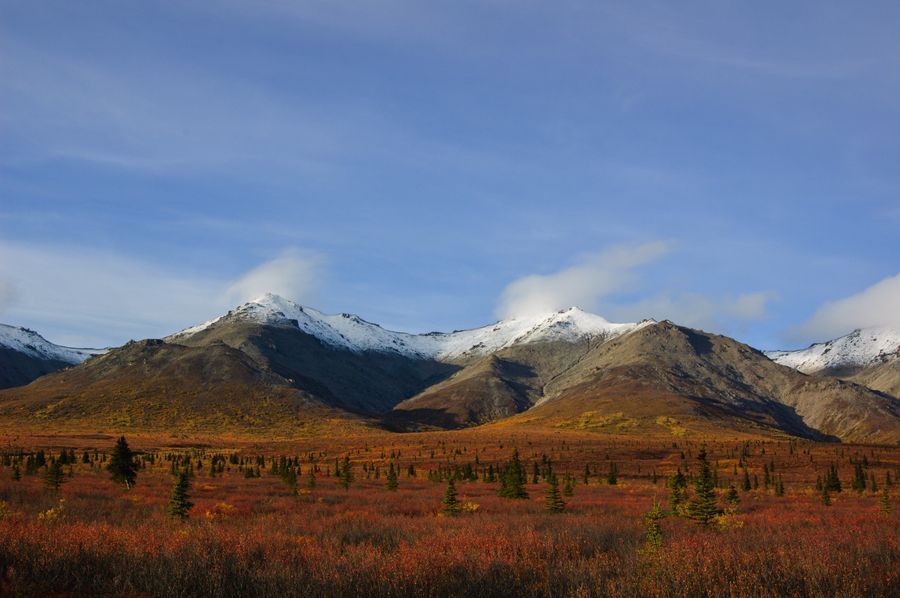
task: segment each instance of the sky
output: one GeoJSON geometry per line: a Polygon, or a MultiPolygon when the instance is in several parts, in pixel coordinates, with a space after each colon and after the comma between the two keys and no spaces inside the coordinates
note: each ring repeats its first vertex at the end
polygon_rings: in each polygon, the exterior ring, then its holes
{"type": "Polygon", "coordinates": [[[867,326],[900,325],[900,41],[897,2],[621,2],[252,0],[108,1],[3,0],[0,4],[0,322],[33,328],[53,342],[74,346],[114,346],[138,338],[162,336],[207,319],[267,291],[276,292],[328,312],[349,312],[392,329],[415,332],[460,329],[577,305],[615,321],[660,318],[724,334],[765,349],[801,347],[867,326]]]}

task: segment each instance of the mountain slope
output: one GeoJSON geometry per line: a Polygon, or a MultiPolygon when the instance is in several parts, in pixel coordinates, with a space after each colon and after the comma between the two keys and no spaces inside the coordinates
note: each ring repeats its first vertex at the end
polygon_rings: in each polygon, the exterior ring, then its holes
{"type": "MultiPolygon", "coordinates": [[[[454,375],[450,380],[398,405],[397,410],[424,417],[425,423],[467,425],[481,421],[470,416],[490,413],[490,409],[478,409],[476,396],[480,389],[488,406],[503,400],[507,413],[516,408],[520,413],[513,421],[621,432],[665,433],[716,428],[748,432],[782,433],[821,439],[829,436],[854,441],[894,442],[900,438],[900,408],[897,401],[853,384],[826,378],[812,378],[774,363],[759,352],[737,341],[661,322],[591,346],[587,352],[539,384],[535,384],[535,356],[498,352],[493,359],[504,360],[504,368],[488,368],[481,362],[454,375]],[[459,410],[461,394],[467,408],[459,410]]],[[[550,343],[542,348],[552,355],[554,348],[550,343]]]]}
{"type": "Polygon", "coordinates": [[[44,375],[82,362],[91,356],[102,353],[102,350],[69,348],[53,344],[32,330],[0,324],[0,389],[24,385],[44,375]]]}
{"type": "Polygon", "coordinates": [[[418,335],[394,332],[347,314],[329,315],[271,295],[241,306],[219,318],[160,340],[132,343],[81,364],[44,377],[24,387],[0,391],[0,416],[3,423],[82,425],[96,429],[137,429],[200,430],[295,434],[314,429],[318,422],[338,420],[349,426],[372,426],[376,416],[390,429],[453,428],[495,422],[571,427],[602,432],[646,434],[724,433],[783,435],[865,442],[900,441],[900,410],[897,399],[848,382],[821,376],[809,376],[771,361],[762,353],[731,339],[665,323],[614,324],[575,308],[464,331],[418,335]]]}
{"type": "Polygon", "coordinates": [[[272,433],[281,430],[297,431],[316,424],[318,419],[351,416],[336,411],[313,395],[294,388],[277,374],[263,370],[246,354],[220,343],[198,348],[172,344],[159,340],[146,340],[131,343],[69,369],[47,375],[25,387],[0,391],[0,415],[6,421],[35,421],[74,428],[191,431],[203,430],[216,432],[243,431],[272,433]]]}

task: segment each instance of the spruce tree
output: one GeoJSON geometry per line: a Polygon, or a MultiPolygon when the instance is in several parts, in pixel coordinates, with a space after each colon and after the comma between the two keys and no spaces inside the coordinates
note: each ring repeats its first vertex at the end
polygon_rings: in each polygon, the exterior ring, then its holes
{"type": "Polygon", "coordinates": [[[59,492],[61,486],[65,481],[65,476],[63,471],[62,464],[59,460],[54,460],[47,468],[43,476],[44,483],[55,492],[59,492]]]}
{"type": "Polygon", "coordinates": [[[186,471],[181,471],[178,475],[167,509],[168,514],[174,518],[181,519],[187,518],[188,511],[192,508],[193,504],[189,500],[188,491],[190,487],[190,482],[186,471]]]}
{"type": "Polygon", "coordinates": [[[308,470],[306,485],[309,490],[316,488],[316,478],[314,468],[310,466],[309,472],[308,470]]]}
{"type": "Polygon", "coordinates": [[[703,525],[707,525],[720,511],[717,506],[715,489],[709,464],[707,460],[705,446],[700,449],[698,456],[700,470],[695,482],[695,493],[688,505],[687,512],[690,518],[703,525]]]}
{"type": "Polygon", "coordinates": [[[446,515],[455,515],[459,513],[461,509],[458,499],[454,481],[452,477],[449,477],[448,484],[442,501],[443,509],[443,513],[446,515]]]}
{"type": "Polygon", "coordinates": [[[338,475],[341,486],[346,490],[348,490],[354,478],[352,470],[352,466],[348,456],[345,456],[342,462],[341,462],[338,475]]]}
{"type": "Polygon", "coordinates": [[[12,476],[12,480],[15,481],[20,481],[21,479],[21,472],[19,467],[18,464],[13,467],[12,476]]]}
{"type": "Polygon", "coordinates": [[[742,489],[745,492],[749,492],[751,489],[751,482],[748,471],[747,472],[746,468],[743,470],[742,489]]]}
{"type": "Polygon", "coordinates": [[[888,487],[885,485],[883,489],[881,497],[879,503],[879,511],[886,516],[890,515],[892,511],[892,504],[891,499],[889,493],[888,487]]]}
{"type": "Polygon", "coordinates": [[[393,463],[391,463],[388,471],[386,477],[386,489],[390,491],[396,491],[398,488],[398,480],[397,471],[394,467],[393,463]]]}
{"type": "Polygon", "coordinates": [[[500,497],[515,499],[524,499],[528,498],[528,494],[525,489],[526,475],[524,468],[519,458],[518,450],[514,449],[510,461],[500,475],[501,486],[499,492],[500,497]]]}
{"type": "Polygon", "coordinates": [[[553,513],[558,513],[563,512],[565,508],[565,504],[560,494],[557,477],[555,473],[551,473],[548,477],[548,487],[545,493],[544,509],[548,512],[553,513]]]}
{"type": "Polygon", "coordinates": [[[784,496],[784,487],[781,475],[779,474],[775,480],[775,495],[779,497],[784,496]]]}
{"type": "Polygon", "coordinates": [[[729,487],[725,495],[725,501],[731,505],[735,505],[739,504],[740,500],[737,490],[733,484],[729,486],[729,487]]]}
{"type": "Polygon", "coordinates": [[[113,450],[106,468],[110,472],[112,480],[118,483],[123,483],[128,490],[135,484],[138,466],[135,460],[134,454],[130,449],[124,435],[118,439],[118,440],[113,450]]]}
{"type": "Polygon", "coordinates": [[[618,472],[616,464],[614,462],[610,462],[609,471],[607,477],[607,483],[610,485],[617,485],[617,474],[618,472]]]}
{"type": "Polygon", "coordinates": [[[821,498],[823,506],[830,506],[832,503],[829,491],[827,485],[823,485],[821,493],[821,498]]]}
{"type": "Polygon", "coordinates": [[[646,522],[646,542],[648,547],[652,549],[656,549],[661,547],[663,542],[663,537],[660,522],[667,514],[662,510],[658,501],[654,497],[653,508],[643,516],[646,522]]]}
{"type": "Polygon", "coordinates": [[[298,479],[296,470],[292,466],[288,466],[281,470],[280,477],[282,481],[288,488],[291,495],[297,495],[297,481],[298,479]]]}
{"type": "Polygon", "coordinates": [[[674,474],[668,479],[668,485],[670,489],[669,502],[669,512],[674,515],[680,516],[683,512],[685,502],[687,498],[686,488],[687,482],[679,467],[674,474]]]}
{"type": "Polygon", "coordinates": [[[564,478],[563,495],[569,497],[574,496],[574,477],[567,473],[564,478]]]}

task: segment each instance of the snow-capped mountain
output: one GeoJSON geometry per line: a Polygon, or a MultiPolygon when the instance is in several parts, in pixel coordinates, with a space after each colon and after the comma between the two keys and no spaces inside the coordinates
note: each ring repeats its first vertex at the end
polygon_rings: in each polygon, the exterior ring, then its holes
{"type": "Polygon", "coordinates": [[[273,294],[266,295],[240,306],[226,315],[172,335],[166,339],[176,342],[193,336],[225,320],[243,320],[273,326],[294,326],[332,346],[358,352],[370,351],[402,354],[407,356],[443,359],[488,354],[513,345],[549,340],[575,341],[590,338],[610,339],[650,324],[650,320],[634,323],[617,324],[574,307],[533,317],[508,319],[480,328],[443,333],[412,334],[388,330],[350,314],[329,315],[273,294]]]}
{"type": "Polygon", "coordinates": [[[104,349],[71,348],[57,345],[48,341],[35,331],[25,328],[0,324],[0,346],[23,354],[36,359],[62,362],[73,365],[82,362],[91,356],[103,353],[104,349]]]}
{"type": "Polygon", "coordinates": [[[858,329],[849,334],[827,342],[814,344],[805,349],[792,351],[770,351],[765,354],[778,363],[798,370],[805,373],[867,367],[881,363],[900,354],[900,329],[885,327],[873,327],[864,329],[858,329]]]}

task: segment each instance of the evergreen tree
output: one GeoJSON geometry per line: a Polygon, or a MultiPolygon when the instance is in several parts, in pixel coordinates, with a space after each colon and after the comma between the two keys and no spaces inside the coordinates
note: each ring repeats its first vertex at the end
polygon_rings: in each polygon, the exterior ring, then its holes
{"type": "Polygon", "coordinates": [[[583,484],[588,486],[589,482],[590,473],[589,466],[585,465],[585,467],[583,475],[583,484]]]}
{"type": "Polygon", "coordinates": [[[737,490],[733,484],[729,486],[729,487],[725,495],[725,500],[728,504],[735,505],[739,504],[740,500],[737,490]]]}
{"type": "Polygon", "coordinates": [[[130,449],[124,435],[118,439],[118,440],[113,450],[106,468],[110,472],[112,480],[118,483],[124,483],[128,490],[135,484],[138,466],[135,460],[134,454],[130,449]]]}
{"type": "Polygon", "coordinates": [[[342,462],[341,462],[338,475],[341,486],[347,491],[354,478],[352,470],[352,465],[349,459],[349,456],[345,456],[342,462]]]}
{"type": "Polygon", "coordinates": [[[890,515],[892,511],[892,504],[888,488],[887,486],[884,486],[881,497],[879,503],[879,511],[886,516],[890,515]]]}
{"type": "Polygon", "coordinates": [[[698,455],[700,470],[695,482],[695,493],[688,505],[687,512],[689,517],[703,525],[707,525],[720,511],[717,506],[715,488],[712,477],[712,473],[707,459],[705,446],[702,446],[698,455]]]}
{"type": "Polygon", "coordinates": [[[859,493],[861,493],[865,491],[867,485],[867,481],[865,473],[862,464],[857,463],[854,470],[854,477],[853,481],[851,485],[852,489],[859,493]]]}
{"type": "Polygon", "coordinates": [[[823,484],[824,488],[829,491],[840,492],[842,491],[842,485],[839,478],[837,468],[835,464],[831,464],[828,475],[824,478],[823,484]]]}
{"type": "Polygon", "coordinates": [[[609,471],[607,477],[607,483],[610,485],[617,485],[617,472],[618,474],[617,466],[614,462],[610,462],[609,471]]]}
{"type": "Polygon", "coordinates": [[[564,478],[563,495],[569,497],[574,496],[574,477],[567,473],[564,478]]]}
{"type": "Polygon", "coordinates": [[[54,460],[47,468],[43,475],[44,484],[56,492],[60,491],[60,486],[65,482],[65,476],[63,471],[62,464],[59,460],[54,460]]]}
{"type": "Polygon", "coordinates": [[[172,494],[169,501],[167,510],[168,514],[174,518],[181,519],[186,519],[189,511],[193,505],[189,499],[188,491],[190,487],[190,483],[188,475],[186,471],[181,471],[174,486],[172,494]]]}
{"type": "Polygon", "coordinates": [[[823,485],[821,493],[821,498],[823,506],[830,506],[832,503],[829,491],[827,485],[823,485]]]}
{"type": "Polygon", "coordinates": [[[306,485],[309,490],[316,488],[316,478],[314,468],[310,467],[308,471],[306,485]]]}
{"type": "Polygon", "coordinates": [[[17,463],[13,468],[12,475],[12,480],[15,481],[20,481],[21,479],[21,472],[19,467],[17,463]]]}
{"type": "Polygon", "coordinates": [[[742,490],[745,492],[749,492],[751,489],[751,482],[748,471],[747,472],[746,467],[743,471],[742,490]]]}
{"type": "Polygon", "coordinates": [[[528,494],[525,489],[526,475],[524,468],[519,458],[518,450],[514,449],[512,455],[511,460],[500,475],[501,486],[498,494],[503,498],[524,499],[528,498],[528,494]]]}
{"type": "Polygon", "coordinates": [[[555,473],[551,473],[548,477],[548,487],[545,493],[544,509],[548,512],[553,513],[558,513],[563,512],[565,508],[565,504],[560,494],[557,477],[555,473]]]}
{"type": "Polygon", "coordinates": [[[390,491],[396,491],[398,488],[398,481],[397,472],[394,466],[391,462],[386,478],[386,489],[390,491]]]}
{"type": "Polygon", "coordinates": [[[687,481],[679,467],[674,474],[668,479],[668,485],[670,489],[669,502],[669,513],[680,516],[683,513],[684,505],[687,499],[687,494],[686,489],[687,485],[687,481]]]}
{"type": "Polygon", "coordinates": [[[297,483],[298,479],[297,472],[293,466],[288,466],[281,470],[280,476],[281,480],[288,488],[291,495],[297,495],[297,483]]]}
{"type": "Polygon", "coordinates": [[[667,514],[662,510],[658,501],[654,497],[653,508],[643,516],[646,522],[646,540],[647,546],[653,549],[661,548],[663,541],[663,537],[660,522],[667,514]]]}
{"type": "Polygon", "coordinates": [[[448,480],[448,484],[442,501],[443,509],[443,513],[446,515],[455,515],[459,513],[461,509],[458,499],[454,481],[452,477],[448,480]]]}
{"type": "Polygon", "coordinates": [[[779,497],[784,496],[784,487],[781,475],[777,475],[775,482],[775,495],[779,497]]]}

